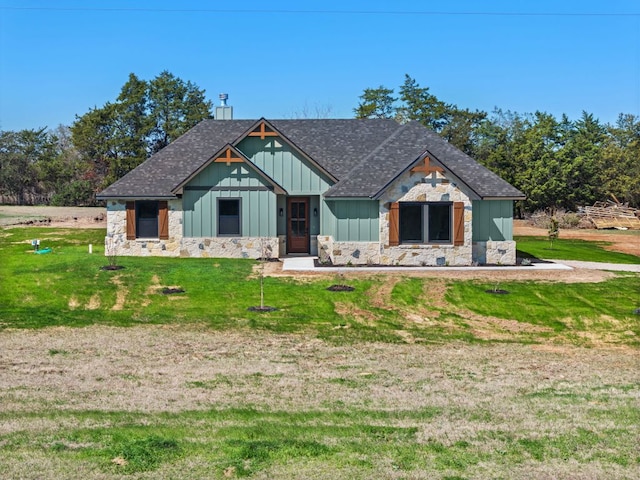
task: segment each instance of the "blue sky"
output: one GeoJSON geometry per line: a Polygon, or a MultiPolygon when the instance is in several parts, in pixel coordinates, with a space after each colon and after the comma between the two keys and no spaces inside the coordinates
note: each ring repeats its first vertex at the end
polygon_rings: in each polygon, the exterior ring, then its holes
{"type": "Polygon", "coordinates": [[[640,115],[640,3],[636,0],[566,0],[506,1],[354,0],[311,2],[288,0],[180,0],[0,0],[0,130],[11,130],[68,125],[91,108],[114,100],[131,72],[148,81],[165,70],[206,90],[207,98],[218,104],[218,93],[227,92],[236,118],[293,118],[328,113],[331,118],[350,118],[364,88],[381,86],[398,89],[407,73],[439,98],[463,108],[491,111],[496,107],[523,113],[539,110],[576,119],[584,109],[604,122],[614,122],[620,112],[640,115]]]}

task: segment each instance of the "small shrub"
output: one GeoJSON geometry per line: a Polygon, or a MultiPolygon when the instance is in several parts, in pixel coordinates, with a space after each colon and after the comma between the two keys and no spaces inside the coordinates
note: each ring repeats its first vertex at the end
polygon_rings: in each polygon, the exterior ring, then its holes
{"type": "Polygon", "coordinates": [[[548,236],[550,243],[550,248],[553,249],[553,244],[555,240],[559,237],[559,223],[556,217],[552,217],[549,222],[548,231],[548,236]]]}
{"type": "Polygon", "coordinates": [[[575,213],[571,212],[567,212],[559,216],[558,215],[559,226],[560,228],[569,229],[574,229],[578,227],[582,220],[581,216],[575,213]]]}

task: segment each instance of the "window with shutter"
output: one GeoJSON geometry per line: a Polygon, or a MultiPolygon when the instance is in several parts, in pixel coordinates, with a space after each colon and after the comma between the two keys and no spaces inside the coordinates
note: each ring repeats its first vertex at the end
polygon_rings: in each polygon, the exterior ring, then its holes
{"type": "Polygon", "coordinates": [[[445,244],[464,245],[464,202],[401,202],[391,204],[389,219],[390,245],[409,244],[445,244]]]}
{"type": "Polygon", "coordinates": [[[169,238],[168,201],[128,201],[126,204],[126,237],[129,241],[137,238],[158,239],[165,240],[169,238]]]}

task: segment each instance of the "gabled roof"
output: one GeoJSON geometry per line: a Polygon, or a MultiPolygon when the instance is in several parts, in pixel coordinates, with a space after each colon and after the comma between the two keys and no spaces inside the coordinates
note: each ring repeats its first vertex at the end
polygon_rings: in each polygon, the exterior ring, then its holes
{"type": "Polygon", "coordinates": [[[111,185],[97,195],[97,199],[119,198],[175,198],[172,190],[206,162],[225,145],[246,131],[256,121],[250,120],[228,121],[212,121],[204,120],[111,185]]]}
{"type": "Polygon", "coordinates": [[[522,193],[434,133],[417,122],[412,122],[402,125],[390,119],[261,120],[204,120],[156,154],[97,195],[97,199],[124,198],[175,198],[175,192],[229,146],[235,147],[233,151],[240,155],[238,143],[258,128],[266,128],[274,131],[308,160],[337,182],[324,196],[329,197],[356,197],[377,198],[400,175],[428,155],[461,181],[481,198],[525,198],[522,193]]]}
{"type": "Polygon", "coordinates": [[[226,144],[206,162],[193,172],[179,184],[172,189],[172,194],[181,194],[185,185],[212,163],[224,163],[228,165],[232,163],[241,163],[253,170],[268,184],[272,187],[275,193],[287,195],[287,191],[276,182],[272,178],[256,165],[249,160],[245,155],[232,145],[226,144]]]}
{"type": "MultiPolygon", "coordinates": [[[[263,118],[262,117],[259,121],[233,143],[237,145],[248,136],[259,136],[263,139],[269,136],[279,137],[291,146],[297,153],[308,161],[335,182],[339,181],[333,174],[307,154],[306,151],[300,148],[286,135],[282,132],[271,122],[263,118]]],[[[290,127],[292,126],[288,123],[292,121],[287,121],[287,132],[295,134],[297,129],[290,127]]]]}
{"type": "Polygon", "coordinates": [[[436,133],[426,128],[417,122],[409,122],[398,129],[349,172],[344,178],[326,192],[325,197],[361,197],[378,198],[394,180],[428,155],[464,184],[480,198],[501,198],[524,199],[524,195],[517,189],[446,141],[436,133]]]}

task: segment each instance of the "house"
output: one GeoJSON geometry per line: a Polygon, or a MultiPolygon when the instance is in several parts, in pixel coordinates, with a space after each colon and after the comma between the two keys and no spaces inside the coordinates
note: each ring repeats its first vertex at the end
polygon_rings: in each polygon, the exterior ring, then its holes
{"type": "Polygon", "coordinates": [[[390,119],[336,119],[262,120],[204,120],[96,196],[107,204],[107,245],[119,255],[241,258],[280,257],[291,254],[317,255],[320,261],[337,264],[430,265],[515,264],[516,250],[512,235],[513,201],[525,198],[521,192],[416,121],[402,124],[390,119]]]}

